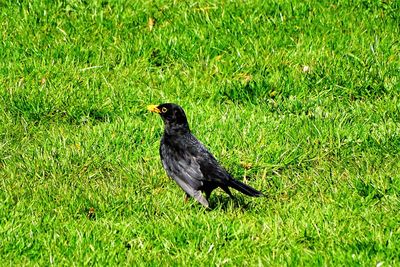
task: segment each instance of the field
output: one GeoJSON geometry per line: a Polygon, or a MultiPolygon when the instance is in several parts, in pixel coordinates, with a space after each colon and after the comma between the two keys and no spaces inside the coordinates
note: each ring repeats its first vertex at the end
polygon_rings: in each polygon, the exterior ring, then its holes
{"type": "Polygon", "coordinates": [[[0,8],[0,266],[88,265],[191,266],[400,266],[400,1],[319,1],[127,1],[43,0],[21,1],[1,0],[0,8]],[[179,103],[186,111],[192,131],[234,176],[265,193],[266,198],[249,198],[235,191],[235,200],[218,190],[211,195],[211,211],[192,200],[184,204],[184,193],[165,174],[160,161],[158,151],[163,125],[160,117],[145,110],[148,104],[160,104],[166,102],[179,103]]]}

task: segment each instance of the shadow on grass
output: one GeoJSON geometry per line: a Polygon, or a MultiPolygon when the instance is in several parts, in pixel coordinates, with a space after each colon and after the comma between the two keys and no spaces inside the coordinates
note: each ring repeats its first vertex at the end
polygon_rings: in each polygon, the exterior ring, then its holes
{"type": "Polygon", "coordinates": [[[251,199],[246,199],[245,197],[239,196],[235,196],[232,198],[228,196],[222,195],[216,195],[210,198],[210,210],[218,210],[227,211],[233,209],[239,209],[243,211],[247,210],[250,208],[249,201],[251,201],[251,199]]]}

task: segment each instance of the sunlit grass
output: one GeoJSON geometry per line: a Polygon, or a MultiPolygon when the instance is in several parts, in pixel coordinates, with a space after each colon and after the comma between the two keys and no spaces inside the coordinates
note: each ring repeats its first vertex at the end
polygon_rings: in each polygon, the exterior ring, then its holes
{"type": "Polygon", "coordinates": [[[69,1],[7,1],[0,4],[0,205],[0,260],[5,265],[117,265],[261,265],[269,266],[292,265],[398,265],[400,241],[399,215],[400,203],[400,109],[399,6],[397,2],[359,1],[351,4],[326,2],[258,1],[169,2],[69,1]],[[184,204],[182,191],[165,175],[159,159],[158,148],[162,130],[161,119],[145,110],[146,105],[173,101],[185,109],[193,132],[235,177],[264,192],[268,197],[255,199],[235,194],[236,200],[231,200],[219,190],[211,196],[212,211],[206,211],[194,201],[184,204]]]}

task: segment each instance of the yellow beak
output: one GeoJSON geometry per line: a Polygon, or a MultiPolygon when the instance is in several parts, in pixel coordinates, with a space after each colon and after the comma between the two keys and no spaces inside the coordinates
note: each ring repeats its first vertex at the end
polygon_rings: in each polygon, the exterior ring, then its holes
{"type": "Polygon", "coordinates": [[[152,111],[150,112],[161,113],[161,112],[157,107],[157,105],[148,105],[147,108],[147,110],[152,111]]]}

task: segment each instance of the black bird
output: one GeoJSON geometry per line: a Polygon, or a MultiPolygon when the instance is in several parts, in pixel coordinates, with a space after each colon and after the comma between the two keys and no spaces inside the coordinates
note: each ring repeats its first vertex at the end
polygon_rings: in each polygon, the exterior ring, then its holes
{"type": "Polygon", "coordinates": [[[231,187],[249,196],[258,197],[264,194],[251,187],[241,182],[236,180],[220,165],[212,154],[191,133],[186,116],[183,109],[179,105],[168,103],[159,105],[151,105],[147,107],[149,111],[158,113],[164,121],[164,133],[161,140],[160,149],[160,155],[163,166],[169,177],[176,181],[181,188],[186,192],[186,198],[193,197],[205,207],[209,207],[208,199],[212,191],[218,187],[222,189],[231,197],[233,197],[229,189],[231,187]],[[207,197],[202,196],[203,191],[207,197]]]}

